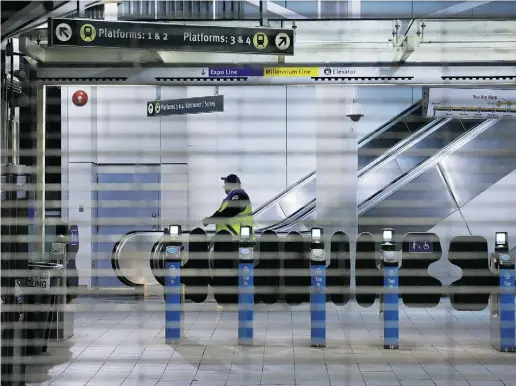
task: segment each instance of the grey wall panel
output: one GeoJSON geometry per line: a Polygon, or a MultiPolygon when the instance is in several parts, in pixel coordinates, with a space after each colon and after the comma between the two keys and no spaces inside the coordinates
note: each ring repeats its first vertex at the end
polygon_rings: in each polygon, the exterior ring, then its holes
{"type": "Polygon", "coordinates": [[[96,162],[96,154],[91,153],[94,146],[92,142],[92,128],[93,108],[96,101],[92,96],[92,86],[86,86],[76,87],[74,86],[63,87],[62,98],[65,98],[62,108],[67,113],[62,116],[62,119],[67,119],[66,125],[68,135],[62,138],[67,142],[68,162],[96,162]],[[78,90],[82,90],[88,94],[89,100],[87,104],[83,106],[75,106],[72,101],[73,94],[78,90]]]}
{"type": "MultiPolygon", "coordinates": [[[[186,150],[188,132],[187,123],[190,117],[186,115],[178,115],[176,116],[166,116],[158,118],[148,118],[149,121],[159,120],[160,128],[160,144],[161,162],[166,163],[187,163],[187,155],[186,150]]],[[[187,92],[187,87],[161,87],[158,94],[159,98],[152,98],[155,99],[169,100],[172,99],[180,99],[188,97],[187,92]]],[[[192,120],[195,120],[195,115],[192,120]]]]}
{"type": "Polygon", "coordinates": [[[113,163],[125,163],[129,164],[140,163],[160,163],[160,118],[151,119],[147,118],[146,107],[146,102],[156,98],[156,87],[119,87],[107,86],[97,88],[97,162],[106,164],[113,163]]]}
{"type": "Polygon", "coordinates": [[[93,204],[92,197],[92,189],[91,176],[95,166],[91,163],[69,163],[68,168],[69,172],[68,191],[69,200],[68,205],[68,220],[70,224],[77,224],[79,228],[80,246],[76,259],[76,264],[79,274],[79,285],[91,286],[92,250],[92,208],[93,204]]]}
{"type": "Polygon", "coordinates": [[[421,88],[407,87],[395,87],[390,88],[382,87],[358,87],[357,96],[358,102],[362,104],[364,116],[360,121],[356,128],[357,132],[357,138],[361,138],[380,127],[383,124],[416,102],[421,98],[420,93],[421,88]]]}
{"type": "MultiPolygon", "coordinates": [[[[220,176],[235,173],[240,175],[245,188],[250,195],[254,206],[259,206],[276,194],[286,188],[285,176],[286,172],[286,111],[285,107],[286,91],[285,86],[273,86],[269,87],[220,87],[220,93],[224,95],[224,115],[217,120],[218,142],[218,153],[219,175],[213,176],[220,183],[220,176]]],[[[215,129],[211,126],[206,126],[207,136],[215,129]]]]}
{"type": "Polygon", "coordinates": [[[161,164],[161,212],[160,216],[161,224],[161,229],[171,224],[182,224],[184,227],[188,222],[188,164],[161,164]]]}
{"type": "Polygon", "coordinates": [[[287,101],[286,105],[287,129],[287,156],[286,160],[287,164],[287,169],[286,182],[288,187],[298,181],[316,168],[316,140],[317,118],[317,111],[315,103],[316,97],[316,86],[305,87],[301,86],[287,86],[287,101]]]}

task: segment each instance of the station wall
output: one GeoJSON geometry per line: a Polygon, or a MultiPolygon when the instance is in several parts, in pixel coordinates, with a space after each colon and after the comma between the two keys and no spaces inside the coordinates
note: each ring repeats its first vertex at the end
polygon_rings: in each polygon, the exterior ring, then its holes
{"type": "MultiPolygon", "coordinates": [[[[146,102],[157,99],[171,99],[213,95],[218,90],[213,86],[179,87],[136,87],[80,86],[90,96],[86,105],[77,108],[72,102],[72,94],[80,88],[67,86],[62,89],[62,117],[63,181],[68,188],[64,194],[63,211],[70,221],[80,225],[81,245],[78,262],[82,285],[90,285],[93,209],[92,193],[96,189],[94,181],[96,165],[140,164],[161,164],[161,227],[173,221],[190,227],[199,225],[201,219],[215,211],[224,197],[220,177],[232,173],[238,174],[252,199],[254,208],[259,206],[287,187],[315,169],[315,156],[317,123],[316,92],[315,86],[219,87],[218,92],[224,96],[224,112],[219,113],[147,118],[146,102]],[[179,165],[187,166],[187,176],[178,176],[179,165]]],[[[358,99],[363,105],[365,116],[355,128],[360,139],[421,98],[421,88],[395,87],[358,87],[358,99]]]]}

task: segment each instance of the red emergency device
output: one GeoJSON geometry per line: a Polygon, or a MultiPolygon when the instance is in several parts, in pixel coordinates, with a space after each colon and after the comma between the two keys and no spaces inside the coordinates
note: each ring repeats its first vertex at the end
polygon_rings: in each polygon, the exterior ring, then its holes
{"type": "Polygon", "coordinates": [[[79,106],[84,106],[88,101],[88,96],[86,92],[82,90],[78,90],[73,94],[72,99],[74,105],[79,106]]]}

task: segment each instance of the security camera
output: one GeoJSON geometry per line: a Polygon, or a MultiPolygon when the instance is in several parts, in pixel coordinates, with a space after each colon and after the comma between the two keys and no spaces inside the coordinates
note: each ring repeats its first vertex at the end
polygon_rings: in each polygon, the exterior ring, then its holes
{"type": "Polygon", "coordinates": [[[354,100],[352,104],[348,105],[346,114],[353,122],[357,122],[364,116],[363,112],[362,105],[358,103],[354,100]]]}

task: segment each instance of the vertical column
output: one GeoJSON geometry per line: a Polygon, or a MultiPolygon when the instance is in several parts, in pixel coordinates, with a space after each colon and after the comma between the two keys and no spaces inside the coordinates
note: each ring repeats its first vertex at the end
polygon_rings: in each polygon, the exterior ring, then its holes
{"type": "MultiPolygon", "coordinates": [[[[316,178],[317,220],[318,226],[323,227],[325,236],[330,237],[337,230],[344,231],[350,238],[351,261],[354,260],[358,230],[357,205],[357,190],[358,156],[357,141],[355,125],[346,115],[347,106],[352,103],[356,95],[356,87],[338,86],[316,86],[317,120],[316,165],[316,178]]],[[[354,278],[350,285],[354,287],[354,278]]],[[[352,265],[352,279],[354,269],[352,265]]]]}
{"type": "Polygon", "coordinates": [[[46,134],[46,86],[42,85],[37,85],[37,141],[36,168],[36,214],[35,218],[36,226],[36,234],[39,256],[40,260],[44,256],[45,252],[45,192],[46,188],[45,175],[45,162],[46,146],[45,142],[46,134]]]}

